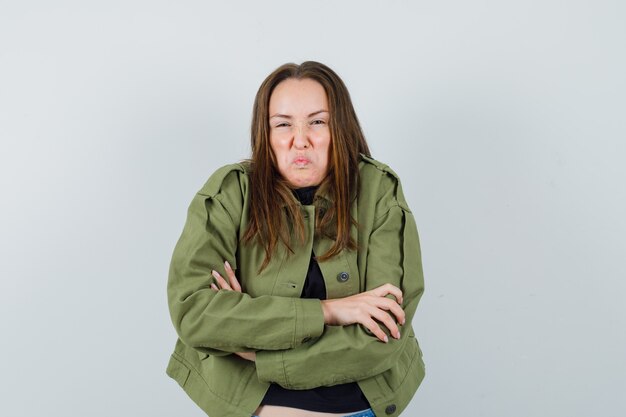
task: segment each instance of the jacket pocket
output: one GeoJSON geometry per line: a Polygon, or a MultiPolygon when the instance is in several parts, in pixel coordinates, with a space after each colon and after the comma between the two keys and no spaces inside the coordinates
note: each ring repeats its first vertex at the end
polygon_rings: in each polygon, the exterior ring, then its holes
{"type": "Polygon", "coordinates": [[[180,386],[184,388],[190,374],[190,370],[183,362],[178,359],[172,354],[166,370],[166,374],[176,381],[180,386]]]}
{"type": "Polygon", "coordinates": [[[407,377],[410,377],[409,372],[413,367],[413,361],[421,361],[421,356],[419,353],[419,348],[414,336],[410,334],[409,338],[412,340],[407,340],[404,348],[397,362],[392,368],[385,372],[383,374],[384,379],[392,391],[396,391],[403,383],[407,377]]]}
{"type": "Polygon", "coordinates": [[[254,363],[241,358],[234,354],[222,357],[218,357],[210,355],[200,362],[199,371],[210,390],[215,394],[222,398],[238,398],[237,395],[249,382],[256,370],[254,363]]]}

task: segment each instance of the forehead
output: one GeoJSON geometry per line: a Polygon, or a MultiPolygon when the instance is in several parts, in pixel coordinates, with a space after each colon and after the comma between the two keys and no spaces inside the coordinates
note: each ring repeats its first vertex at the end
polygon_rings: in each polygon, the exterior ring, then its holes
{"type": "Polygon", "coordinates": [[[277,113],[292,115],[310,114],[312,112],[322,110],[328,110],[328,102],[326,93],[322,85],[317,81],[310,79],[300,79],[290,78],[279,83],[274,89],[270,97],[269,108],[270,115],[277,113]]]}

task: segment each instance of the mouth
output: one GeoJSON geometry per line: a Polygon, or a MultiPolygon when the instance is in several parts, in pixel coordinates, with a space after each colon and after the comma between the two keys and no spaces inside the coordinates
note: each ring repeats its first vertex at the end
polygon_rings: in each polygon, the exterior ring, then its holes
{"type": "Polygon", "coordinates": [[[294,165],[302,167],[305,166],[311,163],[311,162],[308,158],[304,157],[296,157],[293,161],[294,165]]]}

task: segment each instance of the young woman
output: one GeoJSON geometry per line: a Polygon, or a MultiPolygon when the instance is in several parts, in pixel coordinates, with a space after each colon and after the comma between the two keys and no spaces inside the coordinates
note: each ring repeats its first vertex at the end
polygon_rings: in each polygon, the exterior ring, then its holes
{"type": "Polygon", "coordinates": [[[300,64],[284,64],[267,77],[259,88],[253,108],[251,160],[217,169],[192,200],[184,229],[173,253],[167,291],[172,321],[179,337],[166,371],[209,416],[309,417],[342,416],[397,416],[406,407],[425,375],[422,354],[410,323],[424,288],[419,241],[413,216],[406,203],[398,177],[389,167],[372,159],[347,90],[340,78],[326,65],[311,61],[300,64]]]}

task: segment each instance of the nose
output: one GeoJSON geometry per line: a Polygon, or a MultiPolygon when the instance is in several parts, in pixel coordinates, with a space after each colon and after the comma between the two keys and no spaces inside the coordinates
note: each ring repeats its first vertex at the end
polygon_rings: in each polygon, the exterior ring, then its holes
{"type": "Polygon", "coordinates": [[[298,124],[298,125],[294,127],[294,131],[293,146],[297,149],[306,149],[310,147],[310,143],[308,135],[308,130],[306,125],[302,124],[298,124]]]}

